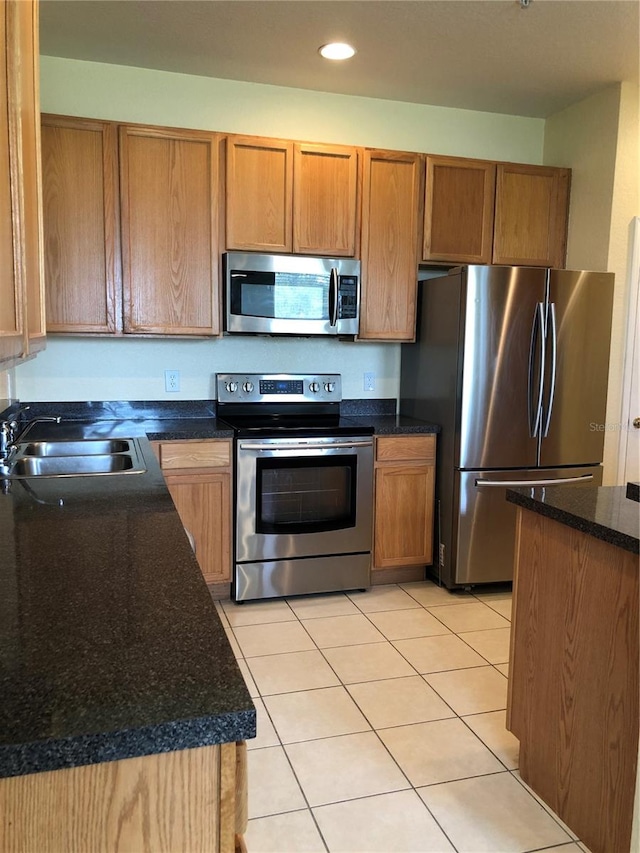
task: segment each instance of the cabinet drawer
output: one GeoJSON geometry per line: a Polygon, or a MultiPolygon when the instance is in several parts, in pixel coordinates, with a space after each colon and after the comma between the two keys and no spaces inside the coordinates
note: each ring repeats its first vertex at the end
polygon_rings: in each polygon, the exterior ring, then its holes
{"type": "Polygon", "coordinates": [[[436,435],[429,435],[396,436],[390,437],[380,437],[376,439],[376,462],[405,460],[424,460],[435,463],[435,457],[436,435]]]}
{"type": "Polygon", "coordinates": [[[220,468],[229,467],[231,463],[231,442],[223,439],[218,441],[201,441],[171,442],[161,443],[159,447],[159,457],[162,470],[186,469],[193,468],[220,468]]]}

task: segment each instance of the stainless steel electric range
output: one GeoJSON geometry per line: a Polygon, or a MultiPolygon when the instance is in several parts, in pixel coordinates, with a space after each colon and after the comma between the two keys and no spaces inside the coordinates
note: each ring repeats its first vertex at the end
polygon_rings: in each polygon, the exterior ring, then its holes
{"type": "Polygon", "coordinates": [[[341,376],[337,374],[217,374],[218,416],[235,430],[235,513],[233,598],[239,601],[321,592],[367,588],[370,584],[373,500],[373,432],[340,416],[341,376]]]}

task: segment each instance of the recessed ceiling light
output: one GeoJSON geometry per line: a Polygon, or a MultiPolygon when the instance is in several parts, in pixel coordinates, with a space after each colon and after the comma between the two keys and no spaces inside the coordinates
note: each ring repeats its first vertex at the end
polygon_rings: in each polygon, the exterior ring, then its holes
{"type": "Polygon", "coordinates": [[[342,60],[350,58],[357,52],[351,45],[344,43],[329,43],[319,48],[319,52],[324,58],[334,60],[342,60]]]}

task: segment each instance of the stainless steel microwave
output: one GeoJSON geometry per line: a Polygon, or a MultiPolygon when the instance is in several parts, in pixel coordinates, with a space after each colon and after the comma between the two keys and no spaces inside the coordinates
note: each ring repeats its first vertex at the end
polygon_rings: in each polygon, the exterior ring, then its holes
{"type": "Polygon", "coordinates": [[[225,281],[225,331],[229,333],[284,335],[356,335],[359,327],[360,293],[360,262],[352,259],[341,259],[231,252],[223,255],[223,266],[225,281]]]}

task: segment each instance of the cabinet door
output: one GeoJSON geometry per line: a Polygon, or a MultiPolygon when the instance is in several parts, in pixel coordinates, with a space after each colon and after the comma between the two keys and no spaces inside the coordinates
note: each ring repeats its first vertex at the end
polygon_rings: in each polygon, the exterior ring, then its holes
{"type": "Polygon", "coordinates": [[[118,188],[116,127],[114,123],[53,116],[42,116],[42,133],[43,194],[47,331],[54,332],[116,333],[122,329],[119,238],[117,212],[117,194],[118,188]]]}
{"type": "Polygon", "coordinates": [[[436,436],[431,434],[377,437],[375,441],[375,505],[374,568],[399,567],[428,564],[432,562],[436,436]]]}
{"type": "Polygon", "coordinates": [[[40,147],[38,4],[29,0],[10,0],[7,5],[7,30],[12,49],[9,53],[7,71],[17,114],[14,156],[17,160],[20,181],[18,197],[19,222],[20,270],[25,308],[25,325],[27,337],[27,353],[32,354],[46,347],[44,294],[42,207],[42,185],[40,147]]]}
{"type": "Polygon", "coordinates": [[[362,267],[360,339],[411,341],[415,336],[421,176],[421,155],[367,150],[364,155],[364,166],[362,226],[362,267]]]}
{"type": "Polygon", "coordinates": [[[493,262],[497,264],[517,264],[563,268],[565,264],[570,170],[515,164],[499,164],[497,168],[496,201],[493,254],[493,262]]]}
{"type": "Polygon", "coordinates": [[[226,143],[226,249],[266,251],[264,252],[292,252],[292,242],[293,146],[293,142],[250,137],[229,136],[226,143]]]}
{"type": "Polygon", "coordinates": [[[12,194],[12,180],[19,177],[17,170],[12,171],[12,164],[10,140],[10,94],[7,75],[7,62],[10,46],[7,40],[7,19],[8,3],[4,0],[0,0],[0,362],[14,362],[24,353],[24,344],[22,306],[23,301],[21,283],[18,272],[17,257],[18,245],[14,256],[14,228],[17,229],[18,219],[17,205],[12,194]]]}
{"type": "Polygon", "coordinates": [[[426,565],[432,563],[434,466],[430,464],[388,464],[375,469],[375,503],[374,568],[383,568],[397,566],[426,565]]]}
{"type": "Polygon", "coordinates": [[[423,259],[486,264],[491,263],[496,168],[495,164],[487,161],[428,156],[426,160],[426,179],[423,259]]]}
{"type": "Polygon", "coordinates": [[[129,333],[152,333],[166,335],[215,335],[219,333],[218,257],[217,246],[217,137],[210,133],[130,126],[120,128],[121,197],[124,330],[129,333]]]}
{"type": "Polygon", "coordinates": [[[206,582],[210,584],[231,581],[231,514],[230,495],[231,491],[230,474],[225,472],[211,472],[200,474],[169,474],[165,476],[166,483],[184,527],[193,535],[196,547],[195,554],[206,582]]]}
{"type": "Polygon", "coordinates": [[[294,147],[293,243],[293,251],[297,253],[333,256],[355,256],[357,251],[356,232],[358,204],[357,189],[358,153],[355,148],[297,143],[294,147]]]}

